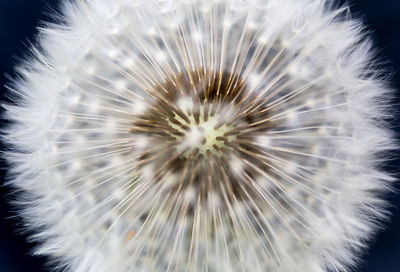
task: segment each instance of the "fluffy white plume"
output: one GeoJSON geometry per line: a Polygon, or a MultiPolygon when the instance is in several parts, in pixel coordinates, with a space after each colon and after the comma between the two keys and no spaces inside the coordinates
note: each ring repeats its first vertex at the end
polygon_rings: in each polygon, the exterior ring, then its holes
{"type": "Polygon", "coordinates": [[[59,24],[49,24],[40,31],[38,48],[33,50],[33,57],[19,67],[20,77],[10,89],[17,98],[17,105],[7,105],[7,116],[13,123],[4,133],[12,149],[8,154],[13,188],[19,190],[21,213],[39,246],[36,253],[47,255],[69,271],[84,272],[121,271],[240,271],[263,272],[346,271],[355,264],[357,256],[376,227],[377,221],[386,215],[380,195],[390,187],[391,177],[380,169],[386,151],[393,148],[390,133],[384,122],[391,93],[374,67],[370,41],[365,38],[360,22],[349,18],[348,8],[335,6],[328,0],[76,0],[65,4],[59,24]]]}

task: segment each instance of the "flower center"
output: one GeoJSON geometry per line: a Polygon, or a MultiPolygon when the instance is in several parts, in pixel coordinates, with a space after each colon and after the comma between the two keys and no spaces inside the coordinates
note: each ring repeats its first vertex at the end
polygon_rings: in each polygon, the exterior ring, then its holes
{"type": "Polygon", "coordinates": [[[259,169],[266,169],[268,165],[265,154],[254,144],[256,136],[270,129],[274,124],[267,119],[268,113],[264,107],[263,101],[259,101],[256,96],[247,91],[247,87],[239,76],[228,73],[217,73],[207,70],[200,70],[189,73],[170,76],[149,92],[151,96],[151,102],[147,102],[146,110],[140,115],[135,115],[131,132],[141,143],[144,136],[148,145],[134,149],[138,158],[137,167],[139,174],[150,178],[150,182],[156,184],[165,184],[164,180],[173,180],[175,193],[185,195],[185,192],[197,192],[200,201],[207,200],[213,192],[222,197],[223,192],[230,191],[237,200],[242,198],[245,184],[261,174],[259,169]]]}
{"type": "Polygon", "coordinates": [[[178,105],[182,107],[181,112],[187,117],[184,119],[178,115],[175,115],[175,120],[180,123],[179,125],[168,120],[170,126],[182,134],[176,135],[171,134],[170,136],[175,137],[179,143],[178,145],[180,151],[185,151],[183,155],[187,158],[194,150],[198,153],[195,155],[206,155],[208,151],[215,155],[217,155],[221,148],[227,148],[227,143],[235,139],[235,135],[229,136],[225,135],[230,132],[234,127],[234,126],[226,122],[226,119],[221,112],[212,114],[207,110],[206,110],[204,105],[198,106],[194,105],[190,99],[184,99],[178,102],[178,105]]]}

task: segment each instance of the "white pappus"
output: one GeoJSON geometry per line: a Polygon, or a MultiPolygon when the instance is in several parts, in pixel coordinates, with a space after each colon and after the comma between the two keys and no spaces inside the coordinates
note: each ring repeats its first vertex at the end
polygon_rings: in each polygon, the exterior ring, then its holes
{"type": "Polygon", "coordinates": [[[13,123],[2,132],[10,148],[6,155],[10,166],[10,186],[18,192],[17,204],[25,224],[39,245],[35,253],[50,256],[58,268],[76,272],[139,271],[279,272],[330,271],[348,271],[356,265],[359,254],[381,220],[387,216],[381,195],[390,189],[393,178],[382,170],[386,152],[394,148],[391,132],[385,122],[392,92],[376,67],[371,44],[359,20],[350,19],[348,7],[326,0],[75,0],[64,3],[61,15],[40,29],[38,48],[32,48],[33,56],[18,67],[18,77],[9,88],[16,101],[14,105],[5,105],[7,118],[13,123]]]}

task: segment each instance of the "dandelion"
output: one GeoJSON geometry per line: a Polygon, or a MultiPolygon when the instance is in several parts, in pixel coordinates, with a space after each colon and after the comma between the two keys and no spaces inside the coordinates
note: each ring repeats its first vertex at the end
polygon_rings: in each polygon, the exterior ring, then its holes
{"type": "Polygon", "coordinates": [[[386,214],[380,195],[388,189],[392,178],[381,170],[384,152],[393,148],[390,132],[384,122],[390,92],[374,67],[371,43],[365,36],[361,22],[349,18],[348,9],[324,0],[77,0],[65,3],[58,23],[49,23],[40,30],[38,47],[32,49],[33,57],[19,67],[19,77],[9,89],[16,98],[16,105],[6,105],[8,119],[14,122],[4,133],[11,147],[7,155],[10,165],[11,184],[18,192],[18,203],[27,228],[33,231],[33,239],[40,243],[36,253],[50,256],[57,266],[70,271],[278,271],[346,271],[356,264],[357,258],[379,222],[386,214]]]}

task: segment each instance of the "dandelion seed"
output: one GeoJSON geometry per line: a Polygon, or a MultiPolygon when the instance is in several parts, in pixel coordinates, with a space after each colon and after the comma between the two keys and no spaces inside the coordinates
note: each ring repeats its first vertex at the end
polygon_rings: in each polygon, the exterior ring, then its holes
{"type": "Polygon", "coordinates": [[[8,153],[12,186],[21,191],[21,212],[29,229],[35,232],[34,238],[41,243],[36,253],[47,255],[69,271],[282,271],[348,271],[376,227],[378,220],[385,217],[384,203],[378,196],[388,188],[392,178],[380,169],[384,152],[393,148],[390,132],[385,126],[386,104],[391,92],[371,67],[373,60],[370,41],[365,38],[359,22],[347,19],[347,7],[337,8],[325,0],[163,0],[130,1],[126,0],[75,0],[64,5],[63,24],[46,26],[40,33],[40,48],[34,50],[34,58],[20,67],[20,79],[9,89],[22,98],[16,105],[6,105],[8,118],[14,122],[4,133],[13,151],[8,153]]]}

